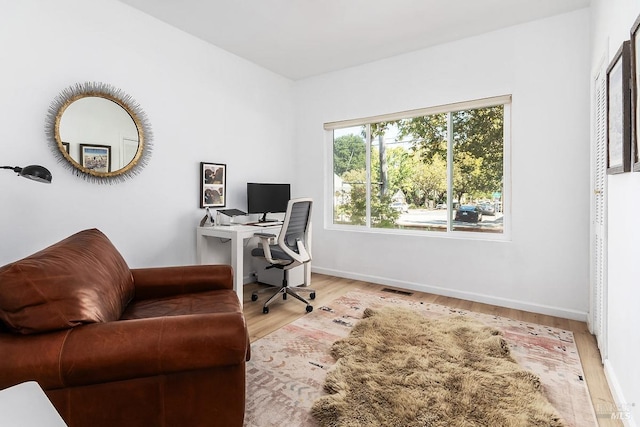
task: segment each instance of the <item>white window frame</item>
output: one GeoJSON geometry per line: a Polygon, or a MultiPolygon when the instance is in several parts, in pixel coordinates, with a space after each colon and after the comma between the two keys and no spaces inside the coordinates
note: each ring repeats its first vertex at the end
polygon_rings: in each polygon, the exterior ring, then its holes
{"type": "MultiPolygon", "coordinates": [[[[499,96],[399,112],[347,120],[324,123],[326,155],[325,186],[325,202],[324,223],[325,229],[329,230],[384,234],[463,239],[476,240],[511,241],[511,188],[511,119],[512,95],[499,96]],[[503,233],[495,233],[452,230],[450,214],[449,213],[447,231],[429,231],[388,228],[372,228],[370,222],[370,203],[367,204],[367,223],[363,225],[334,224],[333,220],[334,198],[333,130],[356,126],[364,126],[369,130],[368,124],[457,111],[490,107],[499,105],[504,105],[503,129],[503,233]]],[[[370,200],[370,144],[366,144],[366,154],[367,200],[370,200]]],[[[451,200],[451,194],[452,188],[449,168],[447,168],[448,180],[448,200],[451,200]]],[[[448,151],[448,156],[453,156],[449,142],[448,151]]]]}

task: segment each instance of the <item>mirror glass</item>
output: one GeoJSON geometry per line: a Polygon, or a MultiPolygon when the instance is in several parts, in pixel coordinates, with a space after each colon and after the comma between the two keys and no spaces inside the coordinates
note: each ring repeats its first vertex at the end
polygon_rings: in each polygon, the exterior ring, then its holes
{"type": "Polygon", "coordinates": [[[62,143],[63,148],[78,165],[97,172],[116,172],[123,169],[132,162],[139,148],[138,130],[136,124],[126,110],[118,104],[108,99],[96,96],[87,96],[71,103],[61,116],[59,126],[59,138],[62,143]]]}
{"type": "Polygon", "coordinates": [[[151,132],[143,111],[131,98],[120,90],[104,83],[83,83],[67,88],[55,99],[49,110],[46,129],[49,140],[54,150],[77,175],[100,182],[129,177],[143,166],[149,157],[151,132]]]}

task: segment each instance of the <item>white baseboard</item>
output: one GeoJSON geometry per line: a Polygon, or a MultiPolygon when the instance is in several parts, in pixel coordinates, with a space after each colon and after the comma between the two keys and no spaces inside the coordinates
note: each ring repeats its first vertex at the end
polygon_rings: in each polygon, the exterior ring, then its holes
{"type": "MultiPolygon", "coordinates": [[[[614,371],[608,359],[604,361],[604,372],[616,406],[612,408],[603,408],[604,410],[599,412],[613,413],[613,416],[622,421],[625,427],[637,427],[637,424],[634,419],[631,410],[631,403],[626,400],[621,390],[621,388],[614,371]]],[[[595,408],[597,414],[599,408],[595,408]]]]}
{"type": "Polygon", "coordinates": [[[526,311],[586,322],[587,318],[587,313],[585,312],[540,304],[536,304],[488,295],[464,291],[454,290],[445,288],[375,276],[354,273],[312,266],[312,272],[344,278],[363,281],[382,285],[386,285],[404,289],[451,297],[526,311]]]}

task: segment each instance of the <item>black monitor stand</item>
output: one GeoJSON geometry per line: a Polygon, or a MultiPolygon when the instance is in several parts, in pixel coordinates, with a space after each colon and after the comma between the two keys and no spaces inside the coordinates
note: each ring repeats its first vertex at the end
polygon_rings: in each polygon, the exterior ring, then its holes
{"type": "Polygon", "coordinates": [[[260,219],[259,218],[259,223],[265,223],[274,222],[278,222],[278,220],[274,219],[266,219],[267,213],[266,211],[260,219]]]}

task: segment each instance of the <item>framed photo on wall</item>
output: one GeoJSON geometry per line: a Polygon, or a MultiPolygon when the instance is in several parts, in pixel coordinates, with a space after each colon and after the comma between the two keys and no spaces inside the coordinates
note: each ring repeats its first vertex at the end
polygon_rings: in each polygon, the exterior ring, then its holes
{"type": "Polygon", "coordinates": [[[200,162],[200,208],[215,207],[226,207],[226,164],[200,162]]]}
{"type": "Polygon", "coordinates": [[[606,89],[607,99],[607,174],[616,174],[630,171],[631,155],[631,98],[629,85],[630,73],[630,42],[626,40],[618,50],[607,69],[606,89]]]}
{"type": "Polygon", "coordinates": [[[633,171],[640,171],[640,153],[639,149],[640,127],[640,37],[640,17],[639,15],[631,29],[630,40],[631,85],[631,124],[632,166],[633,171]]]}
{"type": "Polygon", "coordinates": [[[111,146],[88,144],[79,144],[80,154],[80,162],[83,167],[99,172],[111,172],[111,146]]]}
{"type": "Polygon", "coordinates": [[[607,97],[607,174],[616,174],[630,171],[631,155],[631,97],[629,84],[630,76],[630,41],[625,41],[617,52],[607,69],[606,89],[607,97]]]}

